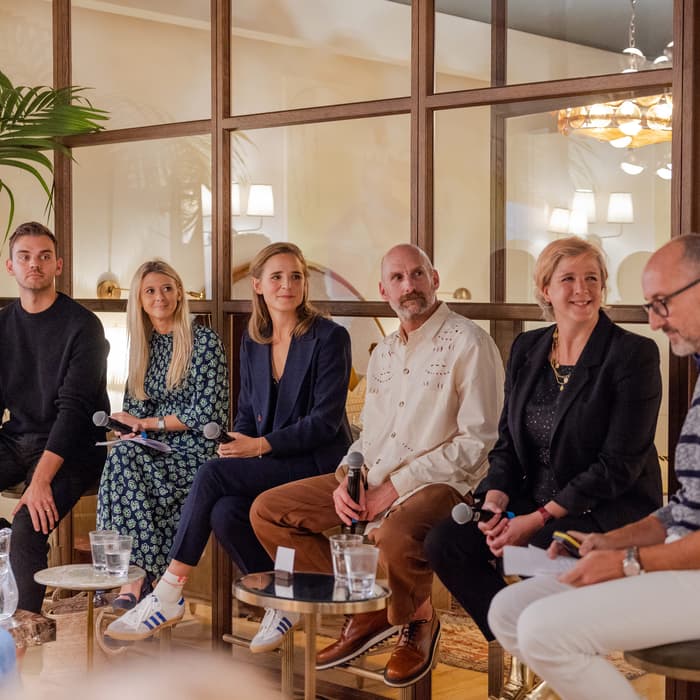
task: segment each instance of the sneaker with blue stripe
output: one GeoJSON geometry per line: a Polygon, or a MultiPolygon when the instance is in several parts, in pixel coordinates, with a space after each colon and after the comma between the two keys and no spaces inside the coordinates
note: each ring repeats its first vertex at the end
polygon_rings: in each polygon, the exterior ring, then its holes
{"type": "Polygon", "coordinates": [[[251,652],[256,653],[273,650],[281,644],[286,633],[299,623],[300,617],[299,613],[285,612],[271,608],[267,608],[259,629],[251,641],[249,647],[251,652]]]}
{"type": "Polygon", "coordinates": [[[181,597],[177,603],[169,603],[160,599],[155,593],[150,593],[132,609],[111,623],[105,631],[105,635],[118,640],[134,641],[144,639],[154,634],[159,630],[176,624],[184,617],[185,605],[185,599],[181,597]]]}

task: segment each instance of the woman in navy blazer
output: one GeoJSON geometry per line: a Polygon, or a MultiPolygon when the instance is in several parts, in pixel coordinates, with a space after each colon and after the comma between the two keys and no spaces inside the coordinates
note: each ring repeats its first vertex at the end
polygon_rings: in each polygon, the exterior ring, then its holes
{"type": "Polygon", "coordinates": [[[300,249],[292,243],[275,243],[263,249],[251,263],[254,309],[240,347],[240,369],[241,383],[232,441],[218,445],[219,458],[202,464],[185,502],[171,552],[169,567],[151,595],[109,626],[105,634],[117,639],[140,639],[180,620],[185,610],[181,592],[191,568],[198,563],[212,530],[243,573],[272,569],[272,561],[258,541],[249,522],[249,506],[261,492],[281,484],[335,470],[352,441],[345,408],[351,365],[350,337],[343,327],[321,316],[308,301],[308,267],[300,249]]]}
{"type": "Polygon", "coordinates": [[[472,616],[488,640],[495,639],[486,620],[491,599],[506,584],[492,562],[500,557],[505,545],[549,546],[553,530],[606,531],[644,517],[661,505],[661,478],[654,438],[661,393],[658,347],[653,341],[619,328],[601,310],[608,274],[601,251],[579,237],[556,240],[544,249],[535,268],[536,293],[547,318],[557,321],[554,326],[522,333],[513,343],[506,373],[505,400],[499,426],[499,439],[489,455],[489,471],[474,495],[483,498],[483,507],[497,514],[486,522],[461,526],[452,521],[439,524],[425,542],[434,570],[472,616]],[[511,518],[502,516],[507,509],[516,515],[511,518]]]}

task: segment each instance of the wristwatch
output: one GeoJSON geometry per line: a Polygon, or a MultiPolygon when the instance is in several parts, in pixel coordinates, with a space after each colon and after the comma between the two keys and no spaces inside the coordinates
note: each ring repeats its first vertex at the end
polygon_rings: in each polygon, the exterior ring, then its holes
{"type": "Polygon", "coordinates": [[[627,548],[625,556],[622,564],[624,576],[636,576],[644,572],[643,571],[639,558],[639,547],[635,546],[627,548]]]}
{"type": "Polygon", "coordinates": [[[163,432],[166,430],[165,419],[165,418],[161,416],[157,418],[157,427],[159,431],[163,432]]]}

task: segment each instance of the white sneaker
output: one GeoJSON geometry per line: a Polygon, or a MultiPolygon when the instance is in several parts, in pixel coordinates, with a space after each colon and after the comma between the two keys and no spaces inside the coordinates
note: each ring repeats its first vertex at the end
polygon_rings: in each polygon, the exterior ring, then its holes
{"type": "Polygon", "coordinates": [[[285,612],[272,608],[267,608],[263,619],[257,632],[251,641],[249,648],[252,653],[258,653],[275,649],[281,644],[285,634],[298,624],[300,617],[299,613],[285,612]]]}
{"type": "Polygon", "coordinates": [[[141,640],[153,635],[156,631],[176,624],[183,618],[185,609],[185,602],[182,596],[177,603],[168,603],[160,599],[156,594],[152,593],[147,596],[132,609],[111,623],[105,631],[105,635],[118,640],[141,640]]]}

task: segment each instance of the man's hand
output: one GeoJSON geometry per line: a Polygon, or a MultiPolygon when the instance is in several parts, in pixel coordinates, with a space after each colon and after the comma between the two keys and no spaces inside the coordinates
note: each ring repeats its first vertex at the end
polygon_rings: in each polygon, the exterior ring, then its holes
{"type": "Polygon", "coordinates": [[[595,550],[590,552],[579,561],[574,567],[558,578],[560,582],[577,587],[588,585],[624,577],[622,564],[625,554],[623,550],[595,550]]]}
{"type": "Polygon", "coordinates": [[[35,531],[40,531],[47,535],[58,522],[59,518],[50,483],[37,479],[36,474],[20,499],[13,511],[13,517],[24,505],[28,509],[32,522],[35,531]]]}
{"type": "MultiPolygon", "coordinates": [[[[620,549],[612,546],[608,538],[602,533],[583,533],[578,531],[570,530],[566,532],[581,543],[578,551],[581,558],[590,552],[596,550],[600,551],[605,550],[620,549]]],[[[559,556],[571,556],[560,543],[553,541],[548,548],[547,552],[550,559],[554,559],[559,556]]]]}
{"type": "Polygon", "coordinates": [[[399,496],[398,492],[389,478],[383,483],[376,487],[368,489],[365,495],[364,511],[361,514],[361,520],[371,521],[388,508],[396,501],[399,496]]]}
{"type": "Polygon", "coordinates": [[[336,512],[341,520],[345,525],[350,526],[353,520],[360,521],[360,513],[364,511],[365,507],[365,497],[364,486],[360,479],[360,492],[359,503],[355,502],[348,494],[347,485],[347,475],[339,486],[333,492],[332,496],[336,512]]]}

